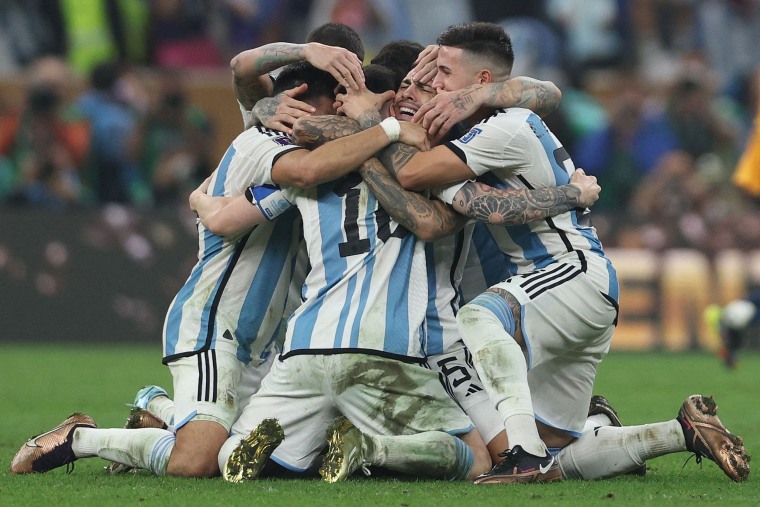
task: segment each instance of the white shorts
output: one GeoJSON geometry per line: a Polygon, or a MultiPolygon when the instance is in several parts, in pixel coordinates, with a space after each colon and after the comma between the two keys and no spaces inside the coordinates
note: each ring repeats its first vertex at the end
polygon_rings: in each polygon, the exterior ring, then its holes
{"type": "Polygon", "coordinates": [[[332,355],[296,355],[281,361],[277,360],[263,381],[260,390],[253,396],[232,428],[232,435],[220,452],[219,462],[223,464],[242,438],[246,436],[265,418],[277,418],[285,434],[283,442],[274,452],[271,457],[275,462],[288,469],[301,472],[310,469],[326,443],[326,430],[339,415],[344,415],[361,431],[370,434],[393,435],[405,435],[431,431],[443,431],[453,434],[468,433],[473,427],[472,422],[442,387],[438,374],[424,367],[378,356],[362,354],[336,354],[332,355]]]}
{"type": "Polygon", "coordinates": [[[471,354],[461,340],[450,347],[445,353],[428,356],[427,365],[434,371],[439,372],[444,387],[470,418],[486,444],[490,442],[494,437],[504,430],[504,426],[501,416],[495,408],[483,387],[473,363],[471,354]]]}
{"type": "Polygon", "coordinates": [[[204,420],[217,422],[229,430],[252,395],[259,389],[263,377],[271,369],[275,356],[273,352],[265,362],[258,365],[253,361],[246,365],[242,362],[230,350],[212,349],[173,361],[168,364],[173,378],[174,400],[174,426],[175,430],[193,420],[204,420]]]}
{"type": "Polygon", "coordinates": [[[491,287],[506,290],[521,303],[521,328],[526,347],[526,358],[529,370],[528,377],[536,420],[579,437],[586,419],[598,365],[609,350],[617,315],[616,305],[600,291],[598,283],[578,266],[573,264],[553,264],[547,268],[524,275],[518,275],[491,287]]]}

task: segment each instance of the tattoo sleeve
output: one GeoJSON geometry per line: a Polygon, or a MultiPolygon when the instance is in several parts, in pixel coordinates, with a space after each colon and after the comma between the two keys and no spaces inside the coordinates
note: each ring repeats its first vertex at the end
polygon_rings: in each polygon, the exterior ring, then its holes
{"type": "Polygon", "coordinates": [[[257,101],[252,109],[253,113],[262,125],[267,125],[270,119],[275,115],[279,103],[276,97],[266,97],[257,101]]]}
{"type": "Polygon", "coordinates": [[[320,116],[311,116],[300,118],[294,126],[293,133],[294,138],[297,144],[312,149],[329,141],[341,138],[361,131],[359,124],[353,119],[342,116],[324,115],[320,116]]]}
{"type": "Polygon", "coordinates": [[[289,43],[273,43],[258,49],[245,53],[250,56],[239,55],[235,59],[233,65],[233,76],[236,93],[241,103],[248,108],[252,107],[260,99],[267,96],[269,91],[259,78],[268,73],[289,63],[301,60],[303,56],[303,49],[301,45],[289,43]]]}
{"type": "Polygon", "coordinates": [[[457,194],[454,204],[455,209],[469,217],[494,224],[509,225],[519,225],[557,215],[572,210],[578,206],[580,194],[580,189],[572,185],[565,185],[557,187],[534,189],[513,189],[503,190],[494,188],[479,182],[469,182],[464,185],[457,194]]]}
{"type": "Polygon", "coordinates": [[[430,199],[418,193],[404,190],[377,158],[372,158],[363,164],[359,171],[362,177],[381,205],[396,221],[414,234],[419,236],[423,229],[431,232],[433,236],[426,236],[421,238],[429,240],[444,236],[455,232],[465,225],[467,219],[440,201],[430,199]]]}

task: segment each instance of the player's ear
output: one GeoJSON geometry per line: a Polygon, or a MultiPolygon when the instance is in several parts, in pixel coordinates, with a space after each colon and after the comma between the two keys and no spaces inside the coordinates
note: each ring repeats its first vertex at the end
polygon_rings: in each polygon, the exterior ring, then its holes
{"type": "Polygon", "coordinates": [[[484,84],[493,82],[493,75],[490,70],[486,69],[482,69],[479,73],[478,77],[479,81],[479,84],[484,84]]]}

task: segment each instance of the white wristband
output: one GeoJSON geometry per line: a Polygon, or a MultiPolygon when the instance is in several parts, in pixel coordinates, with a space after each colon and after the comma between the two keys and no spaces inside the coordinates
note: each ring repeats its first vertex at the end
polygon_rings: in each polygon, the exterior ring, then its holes
{"type": "Polygon", "coordinates": [[[383,128],[383,129],[391,142],[395,142],[399,139],[401,128],[399,121],[394,117],[389,117],[381,121],[379,125],[383,128]]]}

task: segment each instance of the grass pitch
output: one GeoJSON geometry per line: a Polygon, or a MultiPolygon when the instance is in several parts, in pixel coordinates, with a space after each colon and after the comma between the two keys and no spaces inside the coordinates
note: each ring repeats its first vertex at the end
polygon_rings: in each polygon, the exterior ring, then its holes
{"type": "MultiPolygon", "coordinates": [[[[746,483],[734,484],[708,459],[700,466],[684,452],[650,461],[646,478],[627,476],[605,481],[586,482],[576,481],[542,485],[510,486],[475,486],[471,484],[358,477],[344,483],[331,485],[317,480],[266,480],[238,485],[216,480],[192,480],[153,476],[149,474],[111,476],[102,471],[106,461],[96,458],[79,460],[69,476],[62,467],[43,475],[13,476],[6,471],[14,454],[28,437],[51,429],[71,413],[81,411],[93,416],[100,427],[121,427],[129,410],[123,405],[131,401],[139,387],[152,383],[170,387],[168,369],[161,365],[159,347],[53,345],[25,346],[0,344],[0,378],[4,392],[0,399],[0,504],[65,506],[112,505],[171,506],[175,505],[358,506],[434,506],[547,505],[758,505],[760,501],[760,480],[756,469],[746,483]]],[[[602,364],[595,391],[610,398],[626,425],[674,419],[683,400],[692,393],[714,394],[722,421],[734,432],[742,436],[750,455],[760,450],[760,354],[742,353],[737,371],[727,371],[714,356],[698,353],[611,353],[602,364]]]]}

